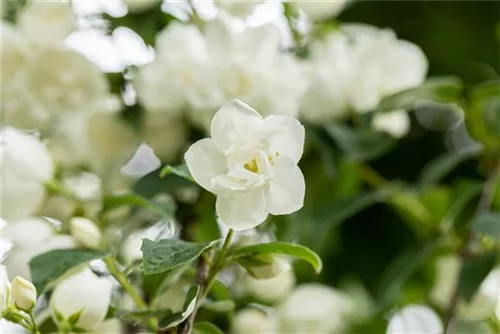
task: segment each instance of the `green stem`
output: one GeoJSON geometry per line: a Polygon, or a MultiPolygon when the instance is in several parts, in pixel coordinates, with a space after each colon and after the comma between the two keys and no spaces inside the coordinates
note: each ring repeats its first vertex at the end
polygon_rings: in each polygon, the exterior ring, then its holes
{"type": "Polygon", "coordinates": [[[36,322],[32,312],[29,312],[29,316],[31,324],[31,332],[34,334],[40,334],[39,330],[38,330],[36,322]]]}
{"type": "MultiPolygon", "coordinates": [[[[111,256],[104,259],[110,273],[120,284],[123,288],[126,293],[130,296],[140,311],[141,310],[148,310],[148,305],[144,301],[137,290],[134,288],[128,280],[126,275],[119,269],[116,260],[111,256]]],[[[148,320],[148,324],[152,330],[156,332],[158,327],[158,324],[156,319],[153,318],[148,320]]]]}

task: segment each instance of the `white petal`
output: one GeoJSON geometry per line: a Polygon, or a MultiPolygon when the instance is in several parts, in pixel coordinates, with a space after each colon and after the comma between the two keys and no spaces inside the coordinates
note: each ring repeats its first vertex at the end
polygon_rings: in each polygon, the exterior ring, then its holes
{"type": "Polygon", "coordinates": [[[438,334],[443,333],[443,325],[438,315],[429,307],[422,305],[410,305],[405,307],[391,318],[387,330],[387,334],[413,334],[417,333],[422,334],[438,334]]]}
{"type": "Polygon", "coordinates": [[[277,163],[278,167],[274,170],[272,179],[270,181],[266,196],[270,214],[277,215],[290,214],[302,208],[305,195],[305,181],[302,173],[298,166],[293,164],[285,158],[278,158],[284,163],[277,163]],[[285,164],[289,166],[282,166],[285,164]]]}
{"type": "Polygon", "coordinates": [[[193,177],[199,185],[209,191],[214,192],[212,185],[212,179],[217,176],[226,173],[227,169],[225,165],[225,156],[217,150],[212,139],[203,139],[192,145],[185,154],[185,159],[190,172],[193,177]]]}
{"type": "Polygon", "coordinates": [[[211,135],[216,144],[219,149],[225,149],[233,145],[243,145],[248,144],[253,140],[257,140],[256,131],[261,128],[263,121],[259,113],[246,104],[238,100],[234,100],[227,103],[220,108],[214,116],[211,123],[211,135]]]}
{"type": "Polygon", "coordinates": [[[268,217],[268,211],[266,207],[264,188],[260,187],[251,190],[239,192],[232,192],[230,197],[224,197],[218,196],[216,204],[216,208],[217,214],[221,221],[229,227],[237,231],[249,229],[261,224],[268,217]]]}
{"type": "Polygon", "coordinates": [[[241,49],[246,51],[248,57],[254,60],[256,64],[269,64],[273,62],[275,58],[280,55],[279,51],[281,38],[281,34],[279,28],[273,24],[265,24],[265,25],[245,30],[241,36],[237,41],[241,47],[241,49]]]}
{"type": "Polygon", "coordinates": [[[121,168],[121,172],[126,175],[131,177],[140,178],[146,175],[155,170],[161,166],[161,161],[155,154],[152,148],[146,144],[142,143],[139,147],[131,159],[121,168]]]}
{"type": "Polygon", "coordinates": [[[268,139],[270,142],[270,151],[277,152],[281,155],[284,155],[289,158],[296,164],[302,156],[305,138],[305,129],[298,120],[290,116],[276,115],[272,115],[265,118],[264,122],[264,126],[267,131],[273,131],[275,134],[268,139]]]}
{"type": "Polygon", "coordinates": [[[232,47],[232,40],[233,40],[230,28],[228,27],[229,23],[226,20],[224,16],[219,16],[218,18],[208,23],[205,28],[205,32],[206,40],[210,54],[216,60],[226,59],[230,54],[232,47]]]}

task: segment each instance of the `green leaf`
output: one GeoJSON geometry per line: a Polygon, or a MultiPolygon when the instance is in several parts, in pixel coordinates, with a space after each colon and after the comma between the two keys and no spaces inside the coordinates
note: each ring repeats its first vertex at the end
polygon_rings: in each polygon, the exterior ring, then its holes
{"type": "Polygon", "coordinates": [[[219,240],[201,244],[182,241],[183,240],[166,239],[155,242],[144,238],[141,249],[143,253],[143,270],[145,275],[157,274],[174,269],[187,264],[199,257],[202,252],[213,247],[219,243],[219,240]]]}
{"type": "Polygon", "coordinates": [[[196,183],[196,182],[191,175],[189,170],[186,164],[175,166],[168,165],[162,168],[161,172],[160,173],[160,177],[163,178],[167,176],[168,175],[173,174],[192,182],[196,183]]]}
{"type": "Polygon", "coordinates": [[[268,254],[284,254],[304,260],[311,264],[316,273],[320,273],[322,269],[322,260],[317,254],[308,248],[300,245],[290,243],[278,242],[272,242],[268,243],[253,245],[237,249],[233,255],[235,259],[253,258],[255,255],[268,254]]]}
{"type": "Polygon", "coordinates": [[[466,302],[470,302],[479,287],[486,277],[494,267],[497,260],[498,254],[494,253],[487,254],[470,259],[465,262],[461,271],[459,279],[459,286],[458,288],[460,296],[465,299],[466,302]]]}
{"type": "Polygon", "coordinates": [[[102,258],[107,255],[107,252],[83,249],[64,249],[60,250],[55,250],[44,253],[32,258],[28,265],[30,265],[31,279],[40,295],[50,283],[55,281],[62,277],[67,272],[74,267],[93,260],[102,258]]]}
{"type": "Polygon", "coordinates": [[[474,321],[468,320],[458,319],[454,327],[455,327],[455,333],[460,334],[494,334],[493,330],[490,329],[484,321],[474,321]]]}
{"type": "Polygon", "coordinates": [[[428,163],[422,170],[420,177],[420,184],[425,186],[437,184],[463,162],[472,158],[478,154],[474,153],[461,154],[453,152],[449,152],[441,155],[435,158],[428,163]]]}
{"type": "Polygon", "coordinates": [[[125,194],[108,195],[103,198],[103,212],[105,212],[119,207],[126,206],[135,206],[150,210],[157,213],[163,217],[170,218],[174,216],[175,211],[175,207],[173,204],[169,205],[162,205],[148,200],[140,195],[133,193],[123,193],[125,194]]]}
{"type": "Polygon", "coordinates": [[[340,148],[346,155],[350,159],[354,161],[368,161],[379,157],[391,150],[396,145],[397,141],[385,133],[377,132],[368,129],[362,130],[357,130],[344,125],[336,124],[333,123],[326,126],[325,128],[328,133],[335,141],[340,148]]]}
{"type": "Polygon", "coordinates": [[[481,214],[480,214],[474,218],[471,224],[472,228],[477,232],[482,234],[487,235],[495,239],[500,241],[500,212],[486,212],[481,214]]]}
{"type": "Polygon", "coordinates": [[[201,321],[203,322],[199,322],[195,323],[194,328],[194,333],[197,334],[221,334],[225,333],[218,328],[218,327],[211,323],[206,321],[201,321]]]}
{"type": "Polygon", "coordinates": [[[384,98],[380,103],[378,109],[384,111],[391,111],[395,109],[404,109],[409,110],[413,109],[418,101],[430,101],[440,103],[460,103],[462,96],[463,88],[463,84],[459,78],[453,77],[438,77],[434,78],[430,78],[419,87],[409,89],[384,98]]]}

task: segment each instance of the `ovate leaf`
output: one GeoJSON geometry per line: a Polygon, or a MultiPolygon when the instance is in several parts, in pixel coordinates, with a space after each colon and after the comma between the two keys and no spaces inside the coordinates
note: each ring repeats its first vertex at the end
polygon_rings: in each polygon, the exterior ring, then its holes
{"type": "Polygon", "coordinates": [[[251,259],[257,255],[268,254],[284,254],[304,260],[311,264],[316,273],[320,273],[322,269],[322,260],[317,254],[308,248],[300,245],[290,243],[278,242],[271,242],[269,243],[253,245],[237,249],[234,253],[234,259],[251,259]]]}
{"type": "Polygon", "coordinates": [[[494,267],[497,260],[498,254],[491,253],[480,256],[478,256],[472,259],[465,261],[459,279],[459,287],[458,287],[460,296],[465,299],[466,302],[470,302],[479,287],[486,277],[494,267]]]}
{"type": "Polygon", "coordinates": [[[170,218],[174,215],[175,207],[173,204],[169,205],[162,205],[148,200],[140,195],[133,193],[123,193],[125,194],[110,195],[103,197],[103,212],[108,211],[119,207],[126,206],[134,206],[139,207],[153,211],[157,213],[166,218],[170,218]]]}
{"type": "Polygon", "coordinates": [[[203,251],[215,246],[219,242],[218,240],[202,244],[183,241],[182,240],[166,239],[158,241],[152,241],[144,238],[141,249],[143,253],[143,270],[145,275],[149,275],[156,274],[171,270],[187,264],[199,257],[203,251]]]}
{"type": "Polygon", "coordinates": [[[201,321],[203,322],[197,322],[194,326],[193,332],[196,334],[222,334],[225,333],[218,328],[218,327],[211,323],[206,321],[201,321]]]}
{"type": "Polygon", "coordinates": [[[487,212],[480,214],[474,218],[471,224],[473,229],[477,232],[491,237],[495,239],[500,241],[500,212],[487,212]]]}
{"type": "Polygon", "coordinates": [[[191,175],[187,166],[187,165],[183,164],[183,165],[174,166],[168,165],[162,168],[161,172],[160,173],[160,177],[163,178],[167,176],[168,175],[173,174],[192,182],[196,182],[191,175]]]}
{"type": "Polygon", "coordinates": [[[40,295],[50,283],[55,281],[62,277],[67,272],[71,269],[81,264],[106,256],[107,252],[82,249],[63,249],[61,250],[55,250],[44,253],[32,258],[29,264],[31,275],[31,279],[40,295]]]}
{"type": "Polygon", "coordinates": [[[196,303],[197,298],[200,291],[200,286],[192,286],[188,291],[186,296],[186,300],[183,306],[182,311],[164,315],[164,316],[160,317],[159,322],[159,328],[163,330],[174,327],[178,325],[184,321],[194,310],[196,303]]]}
{"type": "Polygon", "coordinates": [[[461,154],[454,152],[450,152],[439,156],[432,160],[424,167],[420,176],[420,183],[423,185],[433,185],[438,183],[450,173],[463,162],[473,157],[478,154],[476,153],[461,154]]]}

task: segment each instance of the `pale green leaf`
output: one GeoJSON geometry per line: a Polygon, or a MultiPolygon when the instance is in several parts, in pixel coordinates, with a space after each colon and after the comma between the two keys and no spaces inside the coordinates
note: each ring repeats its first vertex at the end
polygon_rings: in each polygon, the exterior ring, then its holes
{"type": "Polygon", "coordinates": [[[173,217],[175,211],[175,207],[173,204],[169,205],[162,205],[148,200],[140,195],[133,193],[123,193],[125,194],[108,195],[103,198],[103,212],[124,206],[134,206],[139,207],[153,211],[164,217],[170,218],[173,217]]]}
{"type": "Polygon", "coordinates": [[[491,237],[497,240],[500,240],[500,212],[487,212],[480,214],[474,218],[471,224],[472,228],[477,232],[491,237]]]}
{"type": "Polygon", "coordinates": [[[193,332],[196,334],[222,334],[225,333],[218,328],[218,327],[211,323],[206,321],[201,321],[203,322],[197,322],[194,326],[193,332]]]}
{"type": "Polygon", "coordinates": [[[183,165],[174,166],[168,165],[162,168],[162,169],[160,173],[160,177],[163,178],[167,176],[168,175],[173,174],[178,176],[187,180],[195,183],[195,181],[191,175],[187,166],[187,165],[183,164],[183,165]]]}

